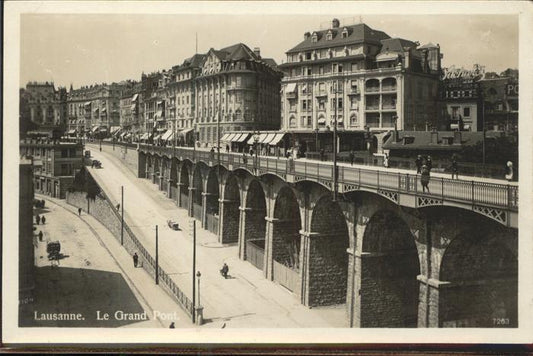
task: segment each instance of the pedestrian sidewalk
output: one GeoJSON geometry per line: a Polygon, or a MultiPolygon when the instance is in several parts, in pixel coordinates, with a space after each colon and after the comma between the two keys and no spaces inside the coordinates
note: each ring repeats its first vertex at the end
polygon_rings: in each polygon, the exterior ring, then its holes
{"type": "MultiPolygon", "coordinates": [[[[108,230],[92,216],[82,212],[80,218],[93,233],[117,264],[122,272],[129,286],[140,300],[146,307],[150,320],[129,325],[125,327],[161,327],[168,328],[170,323],[174,322],[176,328],[189,328],[194,327],[190,318],[181,308],[162,288],[158,286],[152,278],[144,269],[139,267],[134,268],[132,256],[124,249],[110,231],[108,230]]],[[[73,214],[78,219],[78,212],[76,207],[67,204],[65,200],[60,200],[45,196],[38,196],[57,205],[73,214]]]]}

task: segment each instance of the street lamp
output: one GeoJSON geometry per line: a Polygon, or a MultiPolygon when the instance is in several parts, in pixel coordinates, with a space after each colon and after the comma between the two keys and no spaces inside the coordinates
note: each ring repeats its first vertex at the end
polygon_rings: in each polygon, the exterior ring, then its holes
{"type": "Polygon", "coordinates": [[[255,131],[253,136],[254,142],[255,157],[254,168],[257,169],[258,161],[258,144],[260,136],[260,132],[259,131],[255,131]]]}
{"type": "Polygon", "coordinates": [[[316,147],[316,152],[320,151],[319,150],[318,143],[318,139],[319,129],[318,127],[314,130],[315,132],[316,137],[315,135],[316,141],[315,143],[316,147]]]}
{"type": "Polygon", "coordinates": [[[196,274],[198,286],[198,295],[197,306],[199,307],[201,306],[200,295],[200,286],[201,272],[199,271],[198,270],[196,274]]]}

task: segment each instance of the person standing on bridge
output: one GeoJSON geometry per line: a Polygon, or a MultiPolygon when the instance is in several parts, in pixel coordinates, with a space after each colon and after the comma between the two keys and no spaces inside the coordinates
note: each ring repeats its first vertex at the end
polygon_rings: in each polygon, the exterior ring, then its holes
{"type": "Polygon", "coordinates": [[[350,164],[352,167],[353,165],[355,157],[355,154],[353,149],[352,149],[349,154],[350,164]]]}
{"type": "Polygon", "coordinates": [[[415,163],[417,170],[417,174],[420,174],[421,172],[422,162],[423,164],[422,160],[422,156],[420,155],[418,155],[415,161],[415,163]]]}
{"type": "Polygon", "coordinates": [[[133,256],[133,259],[134,267],[137,268],[138,262],[138,256],[136,252],[135,252],[133,256]]]}
{"type": "Polygon", "coordinates": [[[514,173],[513,169],[513,165],[511,161],[508,161],[507,164],[505,178],[509,182],[513,180],[514,173]]]}
{"type": "Polygon", "coordinates": [[[452,157],[451,169],[452,173],[452,179],[454,179],[454,175],[457,180],[458,178],[458,167],[457,156],[454,154],[452,157]]]}
{"type": "Polygon", "coordinates": [[[428,194],[430,192],[429,187],[430,175],[430,171],[427,165],[423,165],[421,171],[421,183],[424,193],[427,189],[428,194]]]}

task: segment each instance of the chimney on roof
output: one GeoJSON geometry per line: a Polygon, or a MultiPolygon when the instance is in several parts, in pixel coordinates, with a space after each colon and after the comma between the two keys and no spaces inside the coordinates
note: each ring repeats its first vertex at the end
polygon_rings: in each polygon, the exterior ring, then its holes
{"type": "Polygon", "coordinates": [[[332,21],[332,28],[339,28],[340,24],[339,20],[336,18],[335,17],[332,21]]]}
{"type": "Polygon", "coordinates": [[[307,40],[310,36],[310,32],[305,32],[304,35],[304,40],[307,40]]]}
{"type": "Polygon", "coordinates": [[[254,47],[254,50],[253,51],[255,55],[259,58],[261,58],[260,53],[260,48],[258,47],[254,47]]]}

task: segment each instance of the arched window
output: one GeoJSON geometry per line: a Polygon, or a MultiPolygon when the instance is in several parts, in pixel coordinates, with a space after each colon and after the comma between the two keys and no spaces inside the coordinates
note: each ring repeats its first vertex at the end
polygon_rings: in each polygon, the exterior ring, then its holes
{"type": "Polygon", "coordinates": [[[357,113],[352,113],[354,114],[351,114],[349,123],[351,127],[352,126],[357,126],[358,122],[358,120],[357,113]]]}
{"type": "Polygon", "coordinates": [[[289,127],[294,128],[295,128],[297,124],[296,119],[294,116],[291,116],[289,119],[289,127]]]}

